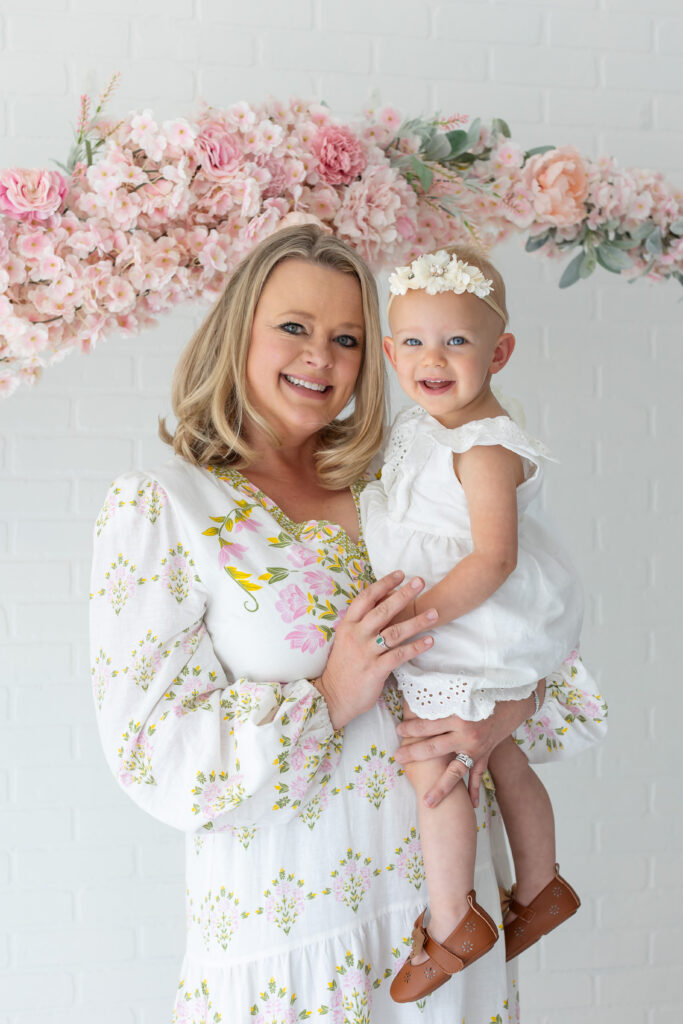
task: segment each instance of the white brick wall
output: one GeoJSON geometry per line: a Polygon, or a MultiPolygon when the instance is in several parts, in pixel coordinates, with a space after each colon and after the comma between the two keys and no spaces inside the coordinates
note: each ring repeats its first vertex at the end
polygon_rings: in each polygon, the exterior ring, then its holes
{"type": "MultiPolygon", "coordinates": [[[[585,900],[581,915],[523,961],[522,1005],[525,1024],[665,1024],[680,1019],[680,998],[673,985],[683,963],[679,741],[676,726],[683,575],[680,535],[683,489],[680,480],[680,383],[683,372],[680,287],[625,284],[600,274],[564,293],[556,288],[560,265],[525,255],[514,241],[500,250],[519,347],[502,384],[525,402],[529,422],[562,460],[551,475],[548,504],[575,551],[589,597],[584,649],[612,699],[611,735],[603,750],[543,771],[556,805],[561,862],[585,900]]],[[[202,310],[181,310],[137,339],[110,339],[89,356],[74,356],[48,371],[39,386],[0,405],[0,727],[0,798],[4,806],[0,860],[0,1024],[167,1024],[183,943],[182,839],[129,804],[106,770],[95,735],[85,637],[91,523],[110,479],[130,467],[156,464],[166,452],[155,436],[157,414],[167,414],[171,367],[202,310]]],[[[619,161],[658,167],[683,185],[680,128],[683,44],[682,0],[469,0],[365,0],[0,0],[0,166],[41,164],[65,156],[82,88],[97,91],[114,70],[123,72],[114,111],[151,105],[161,116],[191,113],[200,96],[215,104],[299,94],[326,99],[341,116],[356,113],[374,90],[409,114],[438,109],[506,118],[521,143],[574,143],[594,154],[609,150],[619,161]]]]}

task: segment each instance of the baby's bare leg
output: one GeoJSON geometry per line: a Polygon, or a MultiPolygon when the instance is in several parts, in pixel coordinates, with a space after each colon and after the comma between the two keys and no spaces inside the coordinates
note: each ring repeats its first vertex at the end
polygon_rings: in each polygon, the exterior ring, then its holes
{"type": "Polygon", "coordinates": [[[495,783],[497,801],[500,807],[509,841],[515,868],[517,900],[525,906],[553,879],[556,859],[554,815],[547,791],[512,737],[508,737],[495,748],[489,759],[489,767],[495,783]]]}
{"type": "MultiPolygon", "coordinates": [[[[448,758],[436,758],[429,761],[408,763],[405,767],[405,771],[416,792],[418,800],[418,816],[430,907],[429,932],[439,943],[445,940],[468,911],[467,895],[473,887],[476,846],[476,823],[475,814],[465,785],[460,781],[447,797],[435,807],[426,806],[424,796],[441,776],[448,762],[448,758]]],[[[416,717],[404,703],[404,719],[416,717]]],[[[424,953],[414,958],[413,963],[423,962],[428,957],[424,953]]]]}

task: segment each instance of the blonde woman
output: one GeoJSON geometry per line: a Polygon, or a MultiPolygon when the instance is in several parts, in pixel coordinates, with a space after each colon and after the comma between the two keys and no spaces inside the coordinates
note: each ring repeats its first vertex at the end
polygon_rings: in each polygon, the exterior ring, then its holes
{"type": "MultiPolygon", "coordinates": [[[[439,640],[433,610],[390,626],[424,585],[393,573],[374,583],[358,524],[357,501],[365,469],[380,448],[384,422],[381,340],[374,280],[361,259],[340,241],[310,226],[283,230],[260,244],[238,268],[178,364],[174,386],[173,459],[155,473],[128,473],[115,481],[97,521],[93,573],[92,624],[93,680],[102,740],[109,764],[126,791],[143,809],[187,834],[187,948],[172,1022],[290,1022],[329,1014],[332,1021],[383,1024],[424,1020],[420,1003],[397,1010],[388,988],[409,947],[412,922],[425,901],[415,799],[394,755],[400,704],[390,680],[392,671],[439,640]]],[[[514,973],[502,944],[429,1001],[430,1024],[509,1017],[516,998],[514,973]]],[[[466,749],[483,768],[489,752],[532,714],[534,700],[503,704],[484,726],[442,719],[438,736],[415,746],[417,757],[466,749]]],[[[481,802],[475,885],[491,908],[497,897],[496,871],[506,873],[491,797],[481,802]]],[[[574,722],[564,739],[565,751],[594,742],[590,727],[574,722]]],[[[566,708],[550,699],[544,712],[565,728],[566,708]]],[[[439,797],[457,780],[457,771],[438,784],[439,797]]]]}

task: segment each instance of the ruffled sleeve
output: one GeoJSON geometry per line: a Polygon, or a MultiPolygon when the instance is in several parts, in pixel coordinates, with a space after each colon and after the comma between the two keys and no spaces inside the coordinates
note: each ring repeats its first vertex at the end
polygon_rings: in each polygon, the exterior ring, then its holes
{"type": "Polygon", "coordinates": [[[327,783],[341,752],[341,734],[333,731],[324,699],[308,679],[260,681],[229,678],[217,657],[204,618],[208,599],[174,507],[164,489],[154,480],[136,473],[121,477],[110,489],[95,527],[91,604],[91,673],[100,734],[107,760],[120,785],[138,805],[162,821],[185,831],[262,822],[285,823],[327,783]]]}

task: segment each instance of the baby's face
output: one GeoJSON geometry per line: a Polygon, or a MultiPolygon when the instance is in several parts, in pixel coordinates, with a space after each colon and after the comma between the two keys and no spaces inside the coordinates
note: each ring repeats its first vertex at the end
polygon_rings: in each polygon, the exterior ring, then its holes
{"type": "Polygon", "coordinates": [[[504,326],[500,317],[485,303],[471,293],[458,294],[447,292],[431,295],[421,290],[415,290],[394,298],[389,311],[390,337],[384,339],[385,352],[396,370],[400,385],[408,396],[446,426],[455,426],[472,412],[475,416],[480,402],[490,394],[490,375],[502,367],[511,353],[514,342],[512,335],[502,333],[504,326]],[[502,339],[513,340],[501,363],[502,339]]]}

